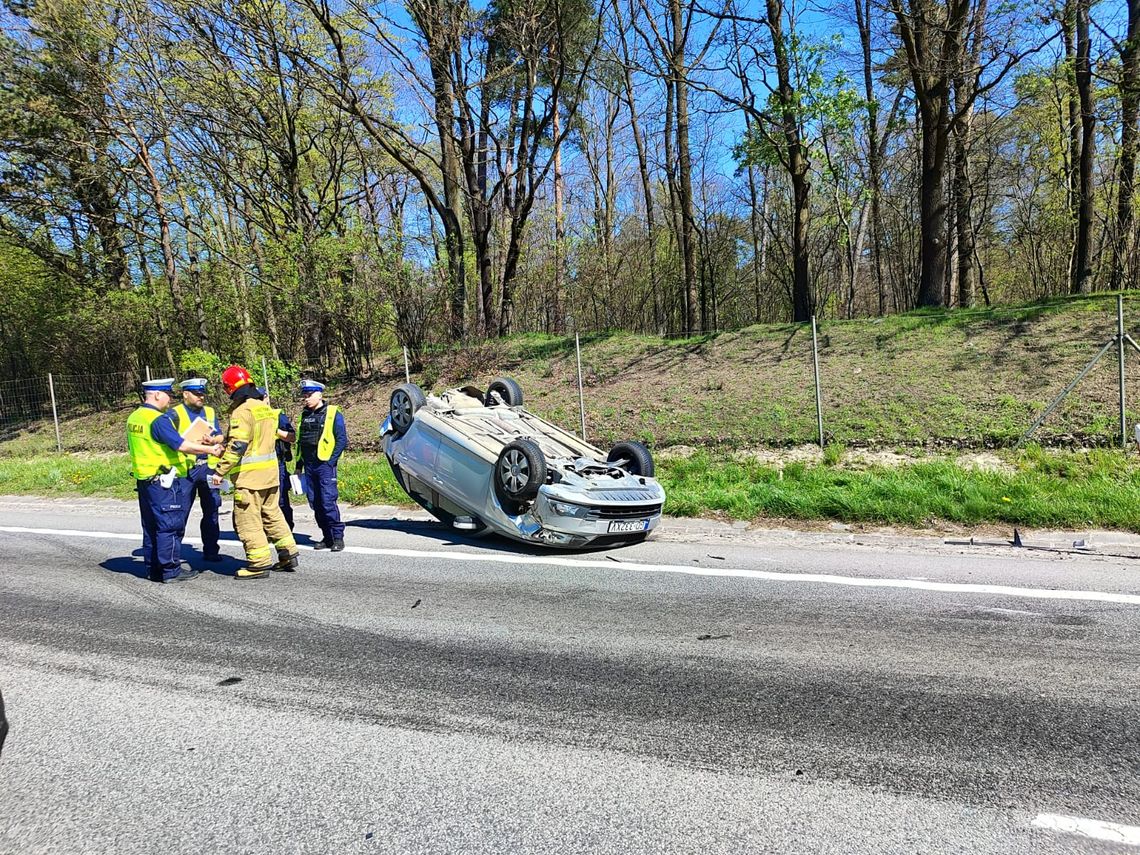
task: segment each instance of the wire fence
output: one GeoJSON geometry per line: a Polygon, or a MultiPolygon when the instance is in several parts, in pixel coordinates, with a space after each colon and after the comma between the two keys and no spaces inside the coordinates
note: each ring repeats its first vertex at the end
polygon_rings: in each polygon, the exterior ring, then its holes
{"type": "MultiPolygon", "coordinates": [[[[389,394],[397,383],[411,381],[429,391],[484,382],[497,375],[512,376],[525,388],[526,407],[601,446],[624,439],[640,438],[656,448],[698,446],[731,449],[787,448],[805,444],[889,450],[919,446],[952,449],[1010,448],[1030,440],[1047,445],[1079,447],[1118,445],[1131,439],[1131,425],[1140,420],[1140,331],[1140,293],[1117,300],[1115,294],[1064,305],[991,310],[966,321],[966,313],[748,328],[692,342],[654,341],[600,334],[567,339],[458,345],[434,355],[411,371],[406,356],[395,354],[366,381],[333,385],[326,398],[342,406],[354,451],[376,451],[378,425],[387,413],[389,394]]],[[[145,371],[54,375],[0,381],[0,454],[31,454],[52,451],[112,452],[125,450],[124,423],[146,375],[145,371]]],[[[269,377],[255,359],[253,369],[292,418],[299,412],[294,377],[269,377]]],[[[216,393],[209,402],[220,409],[225,404],[216,393]]]]}

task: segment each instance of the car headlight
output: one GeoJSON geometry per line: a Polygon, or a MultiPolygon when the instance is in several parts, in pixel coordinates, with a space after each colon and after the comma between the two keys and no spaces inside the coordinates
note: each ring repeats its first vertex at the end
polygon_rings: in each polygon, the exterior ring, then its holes
{"type": "Polygon", "coordinates": [[[566,502],[551,500],[549,503],[552,510],[557,514],[561,516],[579,518],[586,518],[589,513],[589,508],[582,506],[566,502]]]}

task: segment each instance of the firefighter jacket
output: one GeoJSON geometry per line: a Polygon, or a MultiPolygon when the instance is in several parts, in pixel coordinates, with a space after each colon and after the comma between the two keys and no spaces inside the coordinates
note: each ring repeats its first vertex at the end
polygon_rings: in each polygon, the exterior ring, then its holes
{"type": "Polygon", "coordinates": [[[276,412],[261,399],[250,397],[241,402],[232,412],[224,451],[215,471],[217,475],[230,478],[235,488],[254,490],[268,489],[279,485],[279,475],[275,445],[278,420],[276,412]]]}

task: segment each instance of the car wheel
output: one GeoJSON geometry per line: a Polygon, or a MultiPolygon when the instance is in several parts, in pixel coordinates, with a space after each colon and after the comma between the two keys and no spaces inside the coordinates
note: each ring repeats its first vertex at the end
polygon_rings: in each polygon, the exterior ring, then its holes
{"type": "Polygon", "coordinates": [[[400,384],[393,392],[390,399],[390,418],[392,426],[398,436],[404,435],[411,426],[416,411],[426,404],[426,398],[421,388],[411,383],[400,384]]]}
{"type": "Polygon", "coordinates": [[[494,471],[494,485],[500,500],[514,503],[532,500],[536,496],[541,485],[546,482],[547,470],[545,458],[537,443],[529,439],[519,439],[507,444],[500,453],[494,471]]]}
{"type": "Polygon", "coordinates": [[[607,458],[607,462],[616,464],[634,476],[651,477],[655,474],[655,468],[651,453],[646,445],[637,441],[624,441],[615,445],[611,450],[607,458]]]}
{"type": "Polygon", "coordinates": [[[510,378],[500,377],[491,380],[485,400],[489,404],[494,401],[493,394],[498,396],[504,404],[511,407],[522,406],[524,401],[522,389],[517,382],[510,378]]]}

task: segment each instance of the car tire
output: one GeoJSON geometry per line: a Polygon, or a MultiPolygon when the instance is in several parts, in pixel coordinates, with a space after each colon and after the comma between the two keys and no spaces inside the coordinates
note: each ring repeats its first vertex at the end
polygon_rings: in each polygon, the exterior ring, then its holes
{"type": "Polygon", "coordinates": [[[505,405],[513,407],[522,406],[524,401],[523,393],[520,386],[515,380],[505,377],[498,377],[493,379],[489,385],[485,401],[489,406],[494,400],[493,393],[498,395],[505,405]]]}
{"type": "Polygon", "coordinates": [[[655,466],[651,453],[646,445],[637,441],[624,441],[618,443],[611,449],[607,458],[607,462],[612,463],[626,461],[620,466],[633,475],[644,477],[653,477],[655,472],[655,466]]]}
{"type": "Polygon", "coordinates": [[[533,500],[547,477],[547,465],[541,449],[535,441],[528,439],[518,439],[507,444],[500,453],[495,466],[493,477],[495,490],[501,502],[513,504],[533,500]]]}
{"type": "Polygon", "coordinates": [[[420,387],[411,383],[405,383],[397,387],[392,393],[390,399],[390,420],[393,429],[398,436],[403,436],[411,426],[416,411],[426,404],[426,396],[420,387]]]}

